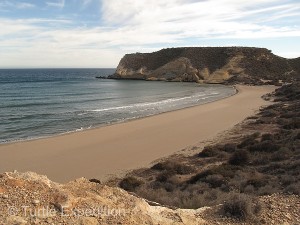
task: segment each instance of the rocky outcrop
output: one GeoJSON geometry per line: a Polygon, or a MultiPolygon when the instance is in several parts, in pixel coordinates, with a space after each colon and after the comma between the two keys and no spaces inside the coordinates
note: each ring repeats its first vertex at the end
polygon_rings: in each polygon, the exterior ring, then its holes
{"type": "MultiPolygon", "coordinates": [[[[145,200],[123,190],[119,188],[106,186],[96,182],[91,182],[85,178],[81,178],[66,184],[60,184],[50,181],[47,177],[31,172],[22,173],[14,172],[0,174],[0,224],[13,225],[18,224],[22,225],[29,224],[58,224],[87,225],[110,224],[155,224],[167,225],[186,224],[193,225],[216,224],[241,224],[239,220],[220,216],[220,205],[213,207],[205,207],[197,209],[172,209],[167,207],[151,204],[145,200]]],[[[265,224],[295,224],[299,217],[299,211],[300,197],[292,195],[285,196],[279,195],[265,196],[259,200],[269,206],[263,210],[260,223],[265,224]]],[[[258,224],[250,222],[242,224],[258,224]]]]}
{"type": "Polygon", "coordinates": [[[177,81],[187,81],[203,83],[222,83],[229,80],[247,83],[256,82],[263,80],[269,80],[276,81],[280,80],[289,81],[299,78],[300,70],[299,64],[300,58],[294,59],[286,59],[272,54],[270,50],[262,48],[236,47],[188,47],[186,48],[175,48],[163,49],[159,51],[151,53],[138,53],[125,55],[121,60],[114,74],[108,77],[115,79],[138,79],[154,81],[154,80],[177,81]]]}
{"type": "Polygon", "coordinates": [[[134,196],[119,188],[114,187],[110,187],[81,178],[66,184],[59,184],[51,181],[46,177],[31,172],[21,173],[16,172],[12,173],[5,173],[0,175],[0,224],[12,225],[13,224],[68,224],[77,225],[116,224],[204,224],[202,219],[196,215],[204,209],[193,210],[185,209],[172,209],[160,206],[150,206],[144,199],[134,196]]]}

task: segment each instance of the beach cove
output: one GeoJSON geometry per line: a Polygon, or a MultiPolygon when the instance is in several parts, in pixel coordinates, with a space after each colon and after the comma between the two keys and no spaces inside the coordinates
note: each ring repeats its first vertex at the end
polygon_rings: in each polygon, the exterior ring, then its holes
{"type": "Polygon", "coordinates": [[[81,177],[104,179],[112,175],[117,175],[129,170],[150,165],[153,161],[172,154],[196,143],[212,138],[218,134],[229,129],[249,116],[250,116],[262,106],[270,103],[260,97],[275,90],[275,86],[247,86],[237,85],[238,93],[230,97],[206,104],[169,112],[136,120],[93,129],[41,139],[0,145],[0,171],[33,171],[38,173],[47,175],[50,179],[60,182],[66,182],[76,178],[81,177]]]}

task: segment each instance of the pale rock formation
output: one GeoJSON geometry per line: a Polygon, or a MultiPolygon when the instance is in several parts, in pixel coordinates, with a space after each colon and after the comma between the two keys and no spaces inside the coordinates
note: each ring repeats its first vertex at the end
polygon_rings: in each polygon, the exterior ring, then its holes
{"type": "MultiPolygon", "coordinates": [[[[217,224],[241,224],[240,221],[220,216],[220,205],[212,207],[205,207],[197,209],[172,209],[164,206],[160,206],[157,202],[154,207],[152,202],[150,206],[146,200],[133,195],[117,187],[111,187],[81,178],[66,184],[60,184],[50,181],[47,177],[30,172],[22,173],[15,172],[0,174],[0,224],[10,225],[43,224],[89,225],[108,224],[126,224],[173,225],[185,224],[192,225],[217,224]]],[[[300,216],[299,212],[300,200],[300,196],[275,194],[271,196],[264,196],[259,199],[267,206],[262,210],[261,219],[265,224],[296,224],[300,216]]],[[[244,224],[257,224],[249,222],[244,224]]]]}
{"type": "Polygon", "coordinates": [[[150,206],[144,199],[134,196],[119,188],[106,186],[98,183],[91,182],[85,178],[81,178],[66,184],[59,184],[51,181],[45,177],[32,172],[22,173],[3,173],[0,178],[0,185],[2,192],[0,195],[0,223],[9,225],[14,224],[62,224],[82,224],[86,225],[107,224],[192,224],[203,224],[204,220],[196,215],[202,210],[171,209],[159,206],[150,206]],[[1,197],[5,192],[9,197],[6,199],[1,197]]]}

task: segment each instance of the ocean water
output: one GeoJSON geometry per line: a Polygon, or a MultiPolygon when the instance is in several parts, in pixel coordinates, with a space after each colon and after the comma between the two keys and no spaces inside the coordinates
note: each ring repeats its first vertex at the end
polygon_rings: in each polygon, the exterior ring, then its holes
{"type": "Polygon", "coordinates": [[[31,69],[7,70],[1,69],[0,74],[0,143],[4,143],[50,136],[58,134],[77,131],[157,114],[214,101],[231,95],[236,92],[233,88],[220,85],[200,85],[192,83],[154,82],[127,80],[116,80],[96,79],[95,76],[105,76],[113,73],[115,69],[31,69]]]}

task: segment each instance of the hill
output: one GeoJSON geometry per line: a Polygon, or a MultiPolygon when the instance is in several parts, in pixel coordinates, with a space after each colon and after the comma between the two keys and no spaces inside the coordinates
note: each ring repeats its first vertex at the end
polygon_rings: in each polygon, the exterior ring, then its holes
{"type": "Polygon", "coordinates": [[[126,54],[120,61],[115,73],[108,77],[114,79],[130,79],[153,80],[176,81],[189,81],[203,83],[222,83],[226,82],[235,83],[247,83],[260,84],[268,81],[277,82],[281,80],[285,82],[290,82],[299,78],[300,70],[300,58],[292,59],[283,58],[273,54],[270,50],[264,48],[242,47],[185,47],[183,48],[171,48],[163,49],[159,51],[151,53],[144,53],[126,54]]]}

